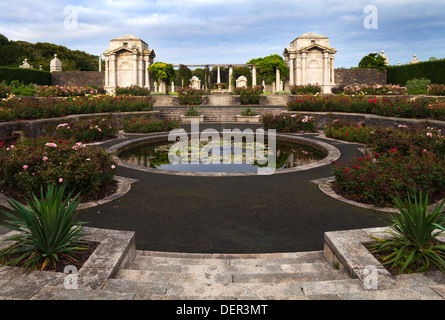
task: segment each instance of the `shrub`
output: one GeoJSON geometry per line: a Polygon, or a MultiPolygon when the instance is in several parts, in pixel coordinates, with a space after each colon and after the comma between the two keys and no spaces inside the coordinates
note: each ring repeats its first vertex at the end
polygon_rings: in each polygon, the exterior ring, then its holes
{"type": "Polygon", "coordinates": [[[279,115],[266,114],[262,116],[263,125],[264,129],[275,129],[281,132],[299,132],[303,131],[307,132],[311,132],[315,131],[315,121],[314,117],[304,116],[297,114],[284,113],[279,115]]]}
{"type": "Polygon", "coordinates": [[[374,84],[376,85],[346,86],[343,90],[344,94],[357,95],[395,95],[403,95],[407,94],[407,88],[396,85],[386,85],[374,84]]]}
{"type": "Polygon", "coordinates": [[[65,183],[68,189],[83,196],[94,196],[100,189],[109,185],[113,180],[116,164],[111,155],[104,149],[93,146],[86,146],[79,142],[75,143],[67,140],[54,140],[47,137],[33,139],[26,139],[15,145],[0,149],[0,179],[3,183],[3,187],[16,191],[21,194],[30,195],[39,191],[42,186],[65,183]]]}
{"type": "Polygon", "coordinates": [[[185,116],[198,116],[200,115],[199,108],[200,107],[195,107],[191,106],[189,107],[188,107],[186,111],[185,116]]]}
{"type": "Polygon", "coordinates": [[[338,162],[334,163],[335,186],[345,195],[361,202],[374,204],[380,206],[391,205],[393,198],[400,194],[406,194],[414,190],[417,192],[421,190],[428,193],[430,199],[442,199],[445,195],[445,168],[443,158],[438,156],[431,152],[423,152],[419,154],[412,152],[407,155],[400,154],[397,149],[393,148],[383,153],[378,153],[372,152],[364,157],[358,157],[346,163],[342,163],[338,162]]]}
{"type": "Polygon", "coordinates": [[[255,116],[256,114],[254,110],[253,110],[249,107],[247,108],[245,108],[241,113],[242,116],[255,116]]]}
{"type": "Polygon", "coordinates": [[[85,120],[78,120],[73,122],[67,123],[62,123],[57,126],[55,132],[55,138],[65,140],[72,140],[79,141],[84,143],[96,141],[100,141],[114,137],[118,131],[117,124],[113,116],[108,116],[85,120]]]}
{"type": "Polygon", "coordinates": [[[152,111],[153,101],[149,98],[138,98],[122,96],[118,97],[106,96],[91,96],[87,97],[77,97],[57,98],[53,97],[41,98],[30,98],[14,99],[6,101],[0,101],[0,121],[6,121],[30,119],[37,119],[61,117],[74,114],[87,114],[94,113],[117,112],[148,111],[152,111]]]}
{"type": "Polygon", "coordinates": [[[363,143],[365,144],[369,142],[372,133],[374,129],[366,126],[355,123],[348,123],[338,120],[336,120],[331,123],[325,126],[324,131],[327,137],[352,142],[363,143]]]}
{"type": "Polygon", "coordinates": [[[319,85],[315,85],[309,84],[307,85],[294,85],[290,86],[290,91],[291,93],[296,95],[313,94],[321,93],[321,86],[319,85]]]}
{"type": "Polygon", "coordinates": [[[409,193],[404,201],[399,197],[394,198],[394,203],[399,212],[391,216],[392,223],[391,228],[388,232],[391,236],[387,239],[374,238],[376,241],[368,245],[369,251],[383,256],[383,265],[391,265],[391,268],[401,274],[406,271],[411,272],[426,272],[430,270],[430,266],[436,266],[440,271],[445,272],[445,246],[438,241],[437,237],[441,232],[445,231],[445,212],[442,211],[445,201],[441,202],[432,212],[428,212],[428,196],[422,197],[422,191],[417,195],[411,196],[409,193]]]}
{"type": "Polygon", "coordinates": [[[94,95],[98,94],[98,90],[90,87],[86,87],[64,86],[38,86],[36,92],[37,96],[42,97],[80,97],[90,95],[94,95]]]}
{"type": "Polygon", "coordinates": [[[5,81],[8,83],[15,80],[22,82],[26,85],[32,83],[39,85],[51,85],[51,73],[47,71],[32,69],[20,68],[0,67],[0,81],[5,81]]]}
{"type": "Polygon", "coordinates": [[[204,90],[194,89],[190,87],[185,87],[187,88],[182,88],[178,90],[178,94],[179,102],[182,105],[200,105],[203,101],[202,94],[203,96],[204,90]]]}
{"type": "Polygon", "coordinates": [[[248,87],[246,88],[235,88],[233,92],[238,95],[240,95],[240,101],[242,105],[246,105],[259,104],[260,96],[262,93],[262,89],[258,87],[248,87]]]}
{"type": "Polygon", "coordinates": [[[154,120],[149,116],[147,117],[127,117],[124,119],[123,126],[125,132],[132,133],[146,133],[155,132],[168,131],[179,127],[179,123],[174,120],[154,120]]]}
{"type": "Polygon", "coordinates": [[[445,85],[441,84],[432,84],[427,87],[427,93],[430,95],[440,96],[445,95],[445,85]]]}
{"type": "Polygon", "coordinates": [[[65,196],[65,186],[57,187],[49,185],[45,196],[42,190],[40,201],[33,195],[32,200],[27,200],[28,209],[15,200],[8,200],[8,202],[14,210],[16,215],[7,212],[3,212],[10,220],[6,228],[19,232],[5,239],[16,243],[7,248],[0,253],[0,258],[3,264],[8,265],[18,265],[22,264],[27,269],[32,270],[38,267],[42,270],[50,263],[58,260],[63,256],[75,260],[77,251],[87,249],[81,239],[85,234],[82,233],[84,223],[75,221],[76,215],[75,211],[79,203],[77,199],[79,195],[72,197],[72,192],[65,196]]]}
{"type": "Polygon", "coordinates": [[[437,99],[424,97],[419,98],[397,97],[384,97],[371,99],[363,96],[347,96],[331,95],[329,96],[311,96],[299,97],[288,103],[287,108],[290,111],[337,112],[360,113],[376,114],[381,116],[392,117],[417,118],[429,118],[441,120],[445,118],[445,104],[438,102],[437,99]]]}
{"type": "Polygon", "coordinates": [[[132,85],[132,86],[124,88],[116,88],[115,93],[116,95],[120,95],[139,96],[148,96],[150,95],[150,91],[148,88],[144,88],[137,86],[132,85]]]}
{"type": "Polygon", "coordinates": [[[406,85],[408,94],[427,94],[427,90],[429,85],[431,84],[431,80],[427,79],[412,79],[407,81],[406,85]]]}
{"type": "Polygon", "coordinates": [[[0,98],[8,98],[11,93],[11,88],[5,84],[4,83],[0,83],[0,98]]]}

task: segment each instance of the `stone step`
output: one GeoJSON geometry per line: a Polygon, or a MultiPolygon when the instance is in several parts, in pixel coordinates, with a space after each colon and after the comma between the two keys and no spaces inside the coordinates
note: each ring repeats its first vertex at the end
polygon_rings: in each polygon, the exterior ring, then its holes
{"type": "Polygon", "coordinates": [[[152,283],[145,283],[135,280],[113,279],[109,279],[103,290],[117,292],[123,294],[134,294],[134,300],[145,299],[155,299],[166,300],[170,299],[181,300],[207,299],[216,300],[241,300],[264,299],[283,299],[304,300],[313,297],[318,299],[321,297],[335,299],[338,294],[356,296],[364,292],[362,285],[359,280],[337,280],[323,281],[321,286],[313,285],[314,281],[305,285],[298,282],[265,283],[195,283],[174,282],[152,283]]]}
{"type": "Polygon", "coordinates": [[[207,264],[199,264],[193,265],[189,264],[185,265],[164,263],[165,264],[151,263],[147,263],[138,258],[137,261],[128,263],[125,269],[150,271],[165,272],[187,273],[198,274],[226,274],[233,275],[256,274],[287,274],[332,272],[333,268],[326,263],[312,263],[264,265],[243,265],[245,264],[235,265],[217,264],[218,261],[207,264]]]}

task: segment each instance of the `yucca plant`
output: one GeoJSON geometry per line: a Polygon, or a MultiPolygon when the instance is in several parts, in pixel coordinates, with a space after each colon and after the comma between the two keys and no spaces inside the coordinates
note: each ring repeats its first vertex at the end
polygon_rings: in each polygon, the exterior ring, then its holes
{"type": "Polygon", "coordinates": [[[429,212],[428,207],[428,195],[423,196],[421,191],[418,196],[408,194],[404,201],[398,196],[394,199],[394,203],[399,212],[391,216],[392,224],[389,232],[392,236],[387,239],[383,239],[375,238],[377,241],[370,245],[371,252],[381,253],[385,255],[383,259],[384,264],[390,264],[402,274],[406,269],[410,272],[427,272],[430,268],[433,265],[443,272],[445,272],[445,244],[438,241],[437,236],[445,230],[445,214],[442,210],[445,204],[445,200],[438,204],[433,211],[429,212]]]}
{"type": "Polygon", "coordinates": [[[76,251],[87,249],[80,237],[87,235],[82,233],[84,222],[75,222],[76,209],[79,204],[78,198],[79,194],[73,197],[71,191],[65,198],[65,185],[57,186],[49,185],[45,194],[41,187],[41,197],[40,201],[33,193],[32,200],[27,200],[27,207],[12,199],[7,201],[17,215],[2,211],[11,220],[5,220],[8,224],[3,226],[18,232],[4,240],[16,242],[12,245],[0,252],[0,261],[5,265],[10,265],[14,266],[19,265],[29,270],[37,269],[40,265],[42,271],[51,261],[54,265],[61,255],[74,261],[76,257],[76,251]]]}

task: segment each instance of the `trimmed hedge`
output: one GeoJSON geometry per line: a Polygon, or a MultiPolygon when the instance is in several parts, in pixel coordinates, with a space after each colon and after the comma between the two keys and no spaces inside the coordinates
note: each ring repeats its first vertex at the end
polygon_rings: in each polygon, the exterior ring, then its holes
{"type": "Polygon", "coordinates": [[[22,82],[26,85],[31,83],[39,85],[51,85],[51,73],[46,71],[32,69],[16,68],[0,67],[0,82],[5,81],[9,83],[14,80],[19,80],[17,81],[22,82]]]}
{"type": "Polygon", "coordinates": [[[423,78],[431,80],[431,83],[438,84],[445,84],[445,59],[440,59],[440,60],[421,62],[414,64],[410,64],[398,66],[392,66],[388,67],[387,72],[387,83],[391,84],[406,85],[407,81],[413,79],[419,79],[423,78]]]}

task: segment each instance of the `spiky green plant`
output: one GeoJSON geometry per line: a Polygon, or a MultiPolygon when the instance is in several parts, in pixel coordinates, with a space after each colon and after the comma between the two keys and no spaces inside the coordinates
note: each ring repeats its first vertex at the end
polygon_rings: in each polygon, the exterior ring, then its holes
{"type": "Polygon", "coordinates": [[[442,210],[445,200],[436,206],[430,213],[428,207],[428,194],[423,197],[421,191],[417,197],[416,193],[412,196],[408,195],[404,202],[399,196],[394,199],[394,203],[399,212],[391,216],[392,226],[388,232],[392,235],[387,239],[374,238],[376,241],[370,246],[371,252],[377,252],[385,254],[383,260],[385,264],[391,264],[402,273],[406,270],[410,272],[427,272],[432,264],[445,273],[445,245],[437,240],[437,236],[445,230],[445,214],[442,210]]]}
{"type": "Polygon", "coordinates": [[[72,198],[71,191],[65,198],[65,186],[48,186],[45,196],[42,187],[40,201],[33,193],[32,200],[27,200],[27,207],[12,199],[7,201],[17,215],[2,211],[11,220],[5,220],[8,224],[3,226],[18,232],[8,237],[4,240],[16,242],[12,245],[0,252],[0,260],[5,265],[21,265],[29,270],[37,269],[41,264],[41,271],[51,262],[55,263],[61,255],[73,260],[76,258],[75,251],[87,249],[80,238],[86,235],[82,233],[84,223],[75,221],[76,213],[76,209],[79,204],[78,198],[79,194],[72,198]]]}

